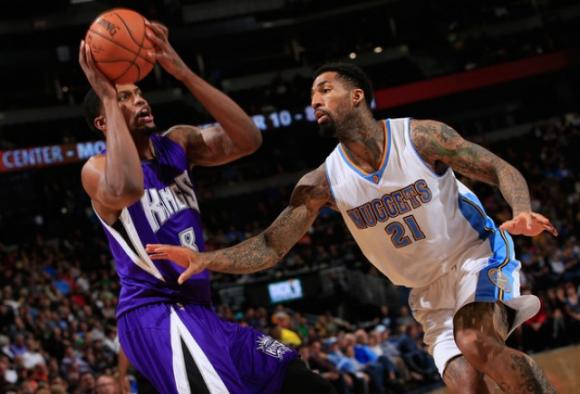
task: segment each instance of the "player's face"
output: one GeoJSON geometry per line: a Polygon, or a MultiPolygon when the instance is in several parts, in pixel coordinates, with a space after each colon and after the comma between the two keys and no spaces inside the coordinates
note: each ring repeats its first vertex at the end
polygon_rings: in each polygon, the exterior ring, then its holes
{"type": "Polygon", "coordinates": [[[155,131],[156,127],[151,109],[148,103],[144,98],[140,89],[134,84],[116,85],[118,102],[127,123],[128,127],[131,132],[150,132],[155,131]]]}
{"type": "Polygon", "coordinates": [[[337,126],[342,122],[352,109],[351,96],[351,89],[347,88],[336,72],[326,72],[321,74],[314,80],[311,92],[311,105],[315,111],[316,120],[320,128],[320,131],[323,136],[336,136],[336,132],[337,126]]]}

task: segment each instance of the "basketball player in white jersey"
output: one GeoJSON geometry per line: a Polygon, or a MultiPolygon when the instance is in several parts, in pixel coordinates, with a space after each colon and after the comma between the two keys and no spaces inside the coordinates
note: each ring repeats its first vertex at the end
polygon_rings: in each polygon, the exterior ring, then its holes
{"type": "Polygon", "coordinates": [[[504,340],[517,326],[537,313],[540,301],[534,296],[520,294],[518,273],[520,268],[509,233],[534,237],[544,231],[557,235],[556,230],[547,218],[532,211],[526,181],[514,167],[482,147],[463,139],[455,130],[443,123],[431,120],[399,119],[375,120],[369,107],[372,97],[371,85],[363,71],[353,65],[337,63],[324,66],[316,72],[312,88],[312,104],[322,133],[336,136],[340,143],[320,167],[304,176],[295,187],[289,205],[265,231],[235,246],[214,252],[198,254],[184,248],[150,244],[147,249],[154,259],[170,259],[187,267],[180,281],[203,269],[232,273],[248,273],[274,266],[303,235],[313,223],[322,207],[329,206],[339,211],[365,256],[395,284],[412,288],[409,302],[415,317],[423,326],[427,343],[445,383],[452,393],[488,393],[483,377],[488,374],[506,393],[551,393],[555,391],[531,357],[505,346],[504,340]],[[497,227],[487,215],[477,197],[455,177],[454,171],[472,179],[497,186],[513,211],[513,218],[497,227]]]}

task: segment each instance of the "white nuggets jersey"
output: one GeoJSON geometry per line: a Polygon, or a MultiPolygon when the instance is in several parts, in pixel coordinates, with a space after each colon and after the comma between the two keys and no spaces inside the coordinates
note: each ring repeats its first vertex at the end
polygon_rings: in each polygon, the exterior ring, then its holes
{"type": "Polygon", "coordinates": [[[409,128],[410,118],[399,119],[388,119],[383,122],[385,135],[384,157],[378,171],[368,174],[354,164],[349,158],[343,146],[339,144],[326,160],[325,167],[332,195],[351,233],[366,257],[395,284],[414,288],[426,286],[447,272],[459,261],[470,253],[486,253],[491,250],[482,245],[496,227],[485,212],[478,199],[467,187],[457,180],[452,170],[448,168],[442,175],[438,175],[423,161],[412,144],[409,128]]]}

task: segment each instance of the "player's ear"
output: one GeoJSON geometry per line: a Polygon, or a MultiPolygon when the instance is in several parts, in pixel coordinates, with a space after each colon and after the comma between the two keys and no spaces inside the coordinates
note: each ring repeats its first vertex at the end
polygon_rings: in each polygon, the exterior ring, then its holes
{"type": "Polygon", "coordinates": [[[96,117],[93,122],[94,127],[103,132],[107,131],[106,130],[106,120],[104,116],[100,115],[96,117]]]}
{"type": "Polygon", "coordinates": [[[353,105],[356,107],[361,104],[364,100],[364,92],[362,89],[355,88],[353,91],[352,95],[353,105]]]}

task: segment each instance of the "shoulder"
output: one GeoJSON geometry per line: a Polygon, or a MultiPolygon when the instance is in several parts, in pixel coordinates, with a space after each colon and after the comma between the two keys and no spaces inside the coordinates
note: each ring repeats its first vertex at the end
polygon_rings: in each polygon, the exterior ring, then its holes
{"type": "Polygon", "coordinates": [[[88,193],[94,186],[93,184],[98,180],[105,167],[106,160],[104,154],[100,154],[92,157],[83,165],[81,172],[81,179],[83,186],[88,193]]]}
{"type": "Polygon", "coordinates": [[[419,146],[430,139],[434,139],[442,143],[453,143],[460,135],[450,126],[442,122],[434,120],[427,120],[411,119],[410,124],[410,131],[413,142],[418,143],[419,146]]]}
{"type": "Polygon", "coordinates": [[[105,172],[106,160],[104,154],[92,156],[83,166],[81,172],[81,182],[84,189],[91,199],[93,207],[97,213],[99,217],[103,219],[106,223],[111,224],[115,222],[119,216],[120,210],[108,208],[100,201],[102,196],[99,191],[99,185],[105,172]]]}
{"type": "Polygon", "coordinates": [[[324,163],[317,168],[305,174],[298,182],[293,192],[291,200],[292,204],[313,204],[317,206],[332,205],[331,193],[325,171],[325,165],[324,163]]]}
{"type": "Polygon", "coordinates": [[[432,120],[411,119],[409,124],[409,128],[412,138],[422,138],[427,136],[432,135],[438,131],[439,126],[440,122],[432,120]]]}
{"type": "Polygon", "coordinates": [[[317,168],[303,175],[298,184],[310,185],[312,186],[321,185],[322,183],[326,183],[325,162],[317,168]]]}
{"type": "Polygon", "coordinates": [[[202,132],[200,128],[194,126],[188,125],[175,125],[163,133],[162,132],[162,136],[168,138],[174,142],[182,146],[184,149],[191,145],[196,143],[196,141],[200,143],[202,142],[202,132]]]}

